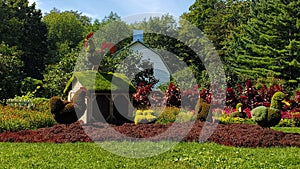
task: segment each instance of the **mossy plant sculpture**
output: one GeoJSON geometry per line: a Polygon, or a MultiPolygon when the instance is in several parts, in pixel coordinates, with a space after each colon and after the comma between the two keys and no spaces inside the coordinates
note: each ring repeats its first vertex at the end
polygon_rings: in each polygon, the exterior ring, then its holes
{"type": "Polygon", "coordinates": [[[236,106],[236,112],[235,112],[229,115],[232,117],[236,117],[245,118],[247,117],[247,114],[244,112],[243,111],[242,106],[243,108],[243,104],[242,103],[238,103],[236,106]]]}
{"type": "Polygon", "coordinates": [[[273,96],[272,95],[271,104],[269,108],[262,106],[257,107],[252,110],[252,119],[259,125],[263,127],[271,127],[276,125],[280,122],[281,118],[281,112],[282,104],[287,104],[285,105],[290,106],[290,104],[286,101],[285,100],[285,94],[281,92],[276,92],[273,96]]]}
{"type": "Polygon", "coordinates": [[[207,121],[212,122],[212,115],[213,114],[209,113],[210,108],[210,104],[208,104],[208,103],[203,100],[205,99],[200,98],[199,99],[195,107],[195,112],[197,115],[197,119],[201,121],[207,121]]]}
{"type": "Polygon", "coordinates": [[[61,99],[60,97],[56,96],[52,97],[49,102],[50,102],[50,110],[51,112],[54,116],[55,121],[62,124],[66,124],[66,126],[77,121],[84,113],[86,109],[85,97],[86,97],[87,92],[88,92],[86,88],[82,87],[75,93],[71,101],[69,102],[61,99]]]}

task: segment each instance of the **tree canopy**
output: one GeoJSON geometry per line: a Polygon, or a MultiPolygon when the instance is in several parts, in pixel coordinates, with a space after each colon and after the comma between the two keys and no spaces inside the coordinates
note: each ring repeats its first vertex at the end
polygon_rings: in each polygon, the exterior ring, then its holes
{"type": "Polygon", "coordinates": [[[233,70],[235,75],[241,78],[251,78],[255,79],[261,77],[265,77],[265,78],[271,74],[290,83],[295,83],[299,81],[299,68],[300,54],[299,56],[300,42],[299,21],[300,15],[299,11],[300,1],[288,1],[274,0],[270,1],[260,0],[261,1],[256,1],[251,4],[250,17],[246,23],[241,25],[234,30],[231,37],[228,42],[228,46],[226,50],[227,54],[227,58],[233,70]]]}
{"type": "MultiPolygon", "coordinates": [[[[219,56],[224,64],[228,85],[233,86],[248,79],[274,78],[293,89],[299,87],[300,75],[300,11],[300,1],[267,0],[196,0],[178,20],[169,14],[158,17],[152,17],[137,23],[125,23],[117,13],[112,12],[102,18],[93,19],[77,11],[61,11],[54,9],[43,16],[41,10],[37,9],[35,3],[29,5],[28,0],[0,0],[0,54],[1,60],[0,75],[2,79],[0,90],[0,100],[27,92],[23,90],[30,90],[35,89],[34,85],[43,83],[37,94],[44,97],[50,97],[54,95],[61,95],[67,82],[72,76],[76,62],[80,57],[80,51],[94,51],[95,56],[103,57],[101,71],[115,71],[125,58],[133,54],[129,52],[119,53],[120,58],[114,58],[113,53],[99,54],[102,43],[113,44],[116,49],[121,49],[132,42],[132,34],[134,29],[144,30],[144,43],[161,54],[172,72],[178,72],[178,67],[181,68],[180,62],[184,62],[196,77],[197,83],[208,85],[211,77],[208,77],[209,71],[207,67],[211,51],[218,51],[213,56],[219,56]],[[94,49],[82,48],[86,42],[84,37],[90,32],[94,32],[95,44],[94,49]],[[194,51],[195,48],[202,48],[202,51],[194,51]],[[195,28],[202,31],[199,35],[195,28]],[[197,56],[200,52],[201,57],[197,56]],[[11,83],[15,84],[12,88],[11,83]]],[[[211,68],[219,68],[218,64],[213,62],[209,63],[211,68]]],[[[123,64],[123,69],[131,68],[133,63],[123,64]]]]}
{"type": "Polygon", "coordinates": [[[35,4],[29,5],[28,0],[0,0],[0,11],[1,15],[0,18],[1,22],[0,31],[0,41],[4,42],[10,46],[15,46],[22,51],[22,55],[21,60],[25,63],[23,68],[26,75],[35,78],[42,79],[42,72],[45,68],[44,59],[47,54],[47,30],[45,24],[41,21],[42,17],[42,14],[40,10],[36,9],[35,4]]]}

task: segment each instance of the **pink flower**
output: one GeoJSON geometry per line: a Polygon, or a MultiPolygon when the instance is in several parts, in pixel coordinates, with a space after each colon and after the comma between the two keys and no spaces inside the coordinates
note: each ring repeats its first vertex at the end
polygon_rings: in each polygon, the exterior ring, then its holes
{"type": "Polygon", "coordinates": [[[281,118],[284,119],[291,119],[292,117],[290,113],[286,111],[285,112],[281,112],[281,118]]]}

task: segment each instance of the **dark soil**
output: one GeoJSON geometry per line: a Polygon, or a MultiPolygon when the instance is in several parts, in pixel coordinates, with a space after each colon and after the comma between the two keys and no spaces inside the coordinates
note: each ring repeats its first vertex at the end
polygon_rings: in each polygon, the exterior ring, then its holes
{"type": "Polygon", "coordinates": [[[87,125],[82,125],[78,122],[76,122],[67,127],[64,125],[60,124],[47,128],[42,128],[35,130],[26,130],[15,132],[6,132],[0,133],[0,142],[52,142],[56,143],[75,142],[89,142],[115,140],[119,141],[128,140],[145,140],[158,141],[162,140],[185,141],[190,142],[194,141],[199,142],[215,142],[215,143],[229,146],[242,147],[272,147],[276,146],[280,147],[293,146],[300,147],[300,134],[292,133],[285,133],[267,128],[263,128],[257,125],[243,124],[230,124],[230,125],[206,123],[205,131],[203,128],[205,122],[187,123],[177,123],[165,125],[157,124],[141,124],[137,125],[130,123],[126,123],[122,125],[110,125],[103,123],[95,123],[87,125]],[[207,139],[203,133],[210,133],[207,139]]]}

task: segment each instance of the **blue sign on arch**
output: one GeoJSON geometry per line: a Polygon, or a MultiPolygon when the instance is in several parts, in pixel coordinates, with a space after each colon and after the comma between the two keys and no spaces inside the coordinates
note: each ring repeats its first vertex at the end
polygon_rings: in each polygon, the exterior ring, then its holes
{"type": "Polygon", "coordinates": [[[133,30],[133,42],[139,41],[143,43],[144,42],[143,39],[143,30],[133,30]]]}

